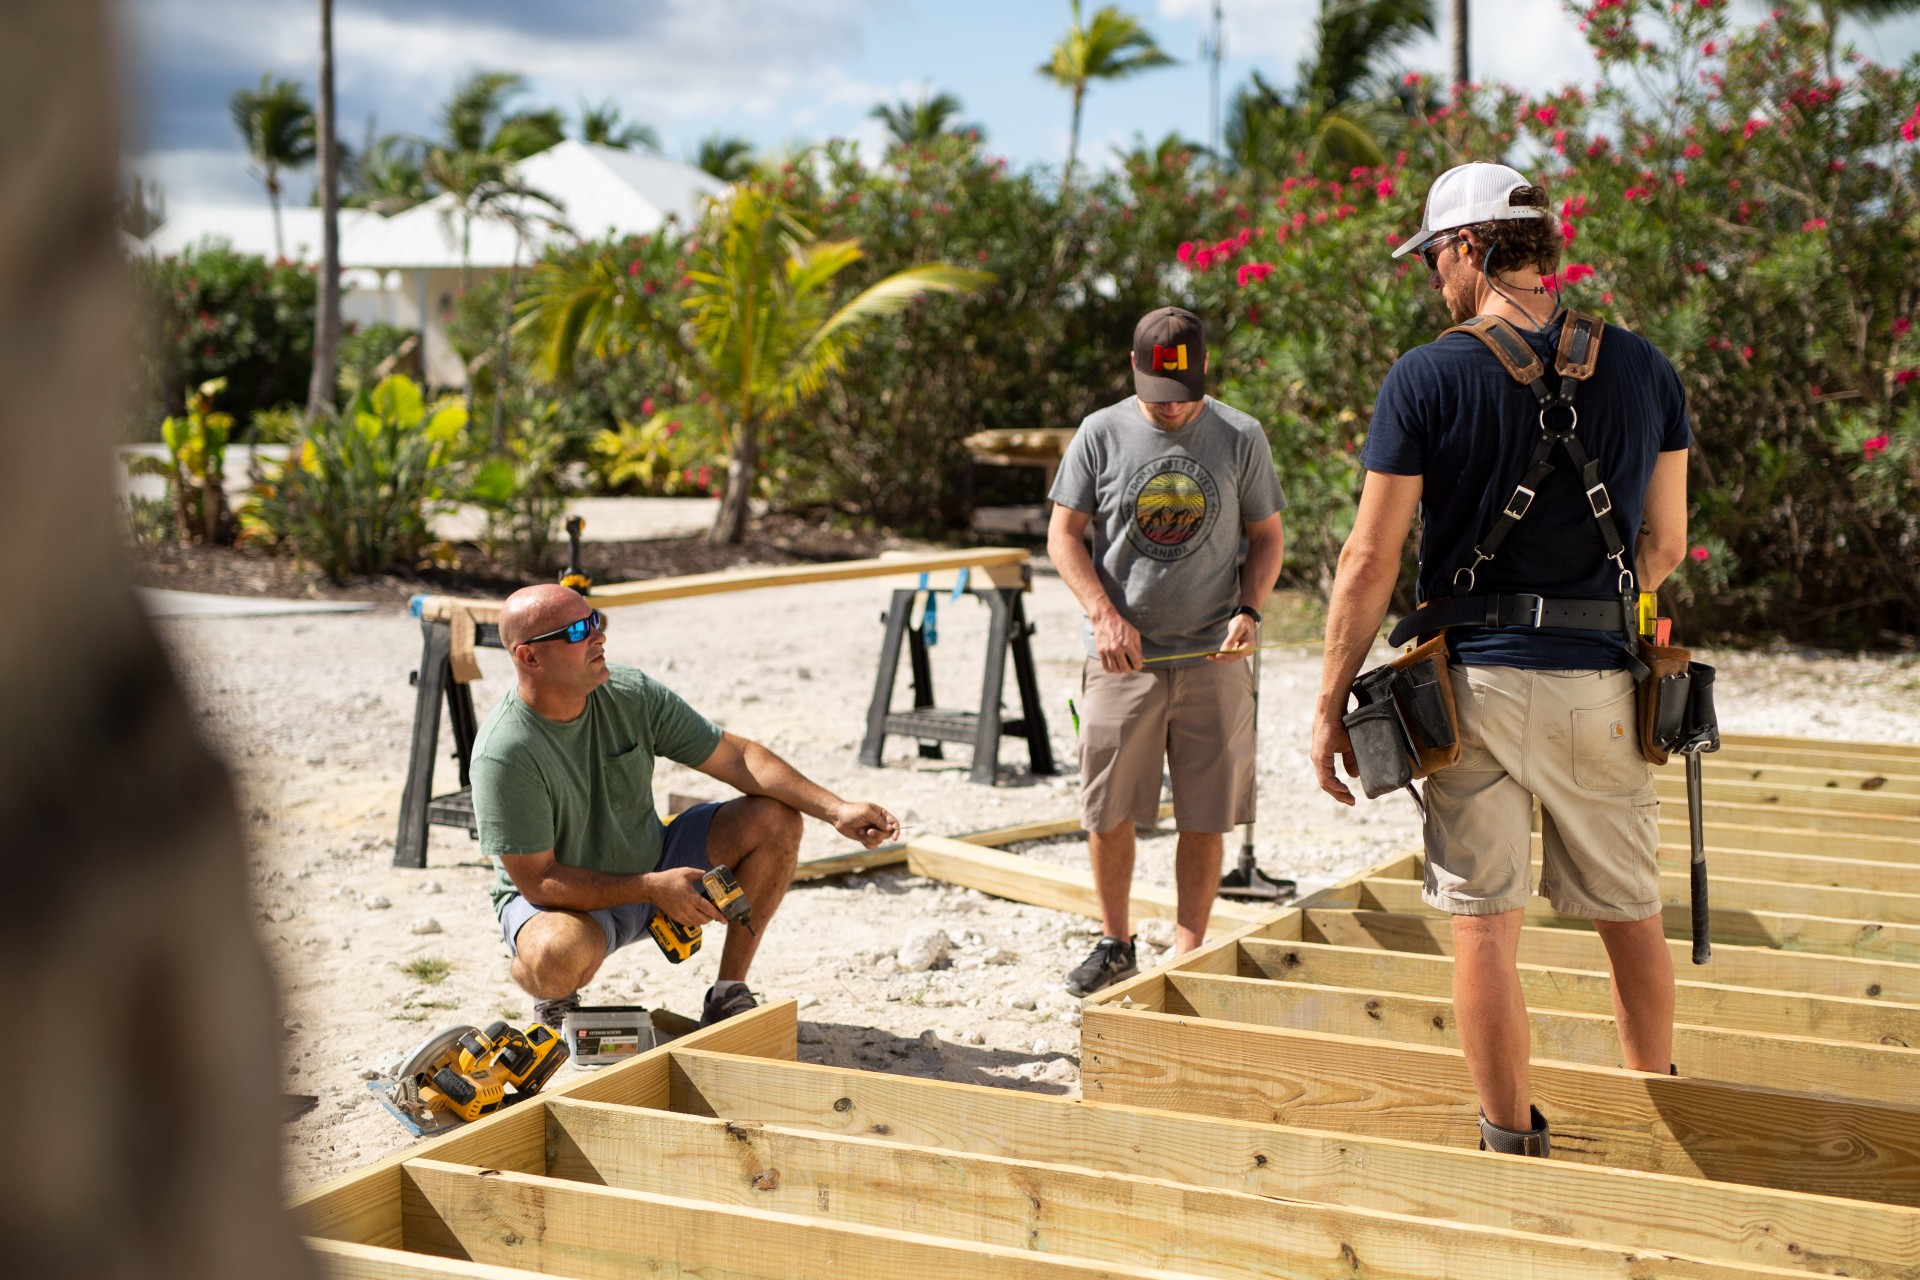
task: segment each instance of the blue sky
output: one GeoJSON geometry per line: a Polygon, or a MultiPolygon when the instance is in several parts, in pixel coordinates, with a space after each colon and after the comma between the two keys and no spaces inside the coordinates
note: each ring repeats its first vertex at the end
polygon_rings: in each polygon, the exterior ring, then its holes
{"type": "MultiPolygon", "coordinates": [[[[881,128],[867,114],[876,102],[912,97],[926,83],[961,97],[967,119],[985,127],[992,150],[1018,163],[1061,163],[1067,146],[1069,99],[1034,71],[1068,23],[1066,0],[335,0],[338,89],[344,139],[357,144],[371,113],[382,130],[432,132],[435,107],[458,74],[475,69],[518,69],[533,84],[527,103],[557,105],[573,116],[583,102],[610,100],[659,131],[669,154],[682,155],[715,130],[743,135],[765,149],[841,134],[878,142],[881,128]]],[[[318,21],[314,0],[129,0],[129,166],[160,182],[170,203],[264,200],[226,114],[227,95],[269,70],[312,84],[318,21]]],[[[1212,0],[1133,0],[1125,4],[1181,64],[1089,91],[1081,154],[1099,164],[1138,133],[1155,140],[1171,129],[1204,141],[1208,131],[1207,68],[1198,55],[1212,0]]],[[[1538,89],[1594,78],[1585,44],[1558,0],[1473,0],[1473,75],[1538,89]]],[[[1221,73],[1223,98],[1254,69],[1285,85],[1304,52],[1318,0],[1223,0],[1228,54],[1221,73]]],[[[1843,32],[1871,57],[1898,61],[1920,49],[1920,16],[1843,32]]],[[[1444,32],[1407,53],[1407,66],[1438,71],[1445,67],[1444,32]]],[[[294,179],[294,199],[306,199],[307,183],[294,179]]]]}

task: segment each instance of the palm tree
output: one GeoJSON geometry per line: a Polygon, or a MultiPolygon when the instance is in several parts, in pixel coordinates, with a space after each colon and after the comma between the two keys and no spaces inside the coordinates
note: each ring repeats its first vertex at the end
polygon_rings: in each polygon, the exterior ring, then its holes
{"type": "Polygon", "coordinates": [[[1825,60],[1829,77],[1834,76],[1837,29],[1841,19],[1850,18],[1869,24],[1920,10],[1920,0],[1817,0],[1826,34],[1825,60]]]}
{"type": "Polygon", "coordinates": [[[738,136],[716,133],[700,140],[693,160],[694,166],[722,181],[731,183],[743,181],[752,174],[753,166],[753,148],[750,142],[738,136]]]}
{"type": "Polygon", "coordinates": [[[285,257],[280,212],[281,172],[303,167],[315,157],[314,112],[301,87],[291,80],[277,78],[264,74],[258,89],[237,89],[229,100],[230,115],[247,146],[249,158],[268,195],[273,212],[276,257],[285,257]]]}
{"type": "Polygon", "coordinates": [[[318,80],[319,98],[316,136],[319,155],[318,192],[322,216],[322,260],[316,299],[315,339],[306,413],[309,419],[336,403],[337,360],[342,328],[338,221],[340,149],[337,143],[333,57],[333,0],[319,0],[320,24],[318,80]]]}
{"type": "Polygon", "coordinates": [[[915,99],[876,105],[868,115],[884,123],[896,146],[914,146],[929,143],[945,135],[973,134],[977,138],[984,137],[984,131],[976,124],[951,122],[963,109],[960,99],[951,93],[932,94],[929,87],[924,87],[915,99]]]}
{"type": "Polygon", "coordinates": [[[623,120],[620,108],[610,100],[596,105],[582,104],[580,119],[580,137],[583,142],[620,149],[637,149],[657,153],[661,150],[658,133],[647,125],[623,120]]]}
{"type": "Polygon", "coordinates": [[[584,256],[536,267],[523,321],[539,342],[539,364],[550,377],[569,377],[577,350],[586,349],[600,355],[631,354],[644,344],[671,355],[707,398],[719,420],[730,455],[724,497],[709,539],[720,544],[742,540],[757,468],[759,433],[823,388],[878,320],[895,314],[930,292],[971,294],[994,279],[989,273],[937,263],[894,273],[834,308],[834,280],[865,256],[856,241],[820,241],[771,193],[743,185],[728,195],[700,243],[678,308],[649,297],[611,255],[584,256]]]}
{"type": "Polygon", "coordinates": [[[406,134],[377,134],[371,116],[367,124],[366,141],[358,151],[343,154],[343,172],[346,188],[341,201],[349,207],[365,208],[389,216],[425,202],[430,196],[423,167],[427,143],[406,134]]]}
{"type": "Polygon", "coordinates": [[[442,140],[427,146],[421,170],[426,181],[452,197],[451,219],[460,225],[463,292],[471,282],[470,247],[472,222],[483,217],[504,217],[506,209],[523,206],[529,198],[552,206],[554,202],[522,184],[514,174],[515,162],[553,146],[565,137],[560,112],[550,109],[515,113],[508,110],[510,100],[525,90],[524,78],[511,72],[476,72],[457,85],[441,110],[442,140]]]}
{"type": "Polygon", "coordinates": [[[1449,40],[1452,83],[1457,89],[1470,81],[1469,53],[1469,0],[1450,0],[1449,40]]]}
{"type": "Polygon", "coordinates": [[[1405,113],[1391,81],[1392,56],[1423,34],[1435,32],[1432,0],[1323,0],[1316,22],[1313,51],[1297,70],[1297,88],[1291,99],[1256,72],[1230,103],[1224,150],[1228,163],[1257,187],[1278,182],[1294,165],[1294,154],[1304,152],[1337,170],[1385,163],[1385,140],[1393,134],[1405,113]]]}
{"type": "Polygon", "coordinates": [[[1084,97],[1089,84],[1096,80],[1118,80],[1145,70],[1174,64],[1175,60],[1162,51],[1140,22],[1113,5],[1102,6],[1089,21],[1083,22],[1080,0],[1072,0],[1072,24],[1055,48],[1049,61],[1040,65],[1038,71],[1072,94],[1070,143],[1062,178],[1062,192],[1069,187],[1077,153],[1084,97]]]}

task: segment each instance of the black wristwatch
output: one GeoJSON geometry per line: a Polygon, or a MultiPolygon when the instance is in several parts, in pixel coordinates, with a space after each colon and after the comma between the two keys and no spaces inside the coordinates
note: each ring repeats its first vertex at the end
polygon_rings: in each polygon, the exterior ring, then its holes
{"type": "Polygon", "coordinates": [[[1230,616],[1230,620],[1243,615],[1249,617],[1258,625],[1262,623],[1262,615],[1250,605],[1240,604],[1230,616]]]}

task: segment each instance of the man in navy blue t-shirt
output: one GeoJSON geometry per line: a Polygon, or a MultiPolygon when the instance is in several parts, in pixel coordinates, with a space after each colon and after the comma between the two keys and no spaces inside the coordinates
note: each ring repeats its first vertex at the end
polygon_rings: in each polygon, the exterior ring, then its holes
{"type": "MultiPolygon", "coordinates": [[[[1322,788],[1347,805],[1354,797],[1333,771],[1335,754],[1355,773],[1342,714],[1394,592],[1403,547],[1417,511],[1421,519],[1417,597],[1423,604],[1467,597],[1461,613],[1493,608],[1502,626],[1455,625],[1447,629],[1461,756],[1426,782],[1424,900],[1453,915],[1455,1020],[1481,1105],[1482,1147],[1545,1156],[1550,1146],[1546,1121],[1529,1100],[1527,1019],[1516,966],[1530,878],[1532,804],[1543,807],[1540,891],[1559,913],[1592,919],[1608,950],[1625,1066],[1664,1073],[1670,1068],[1674,978],[1660,913],[1657,800],[1636,729],[1634,677],[1627,668],[1633,592],[1654,590],[1685,554],[1688,426],[1683,391],[1669,362],[1642,337],[1605,325],[1592,375],[1572,386],[1576,445],[1596,463],[1605,491],[1591,503],[1578,463],[1557,443],[1530,502],[1515,497],[1543,434],[1542,406],[1475,334],[1454,332],[1400,357],[1381,386],[1362,458],[1367,471],[1354,529],[1344,547],[1332,595],[1312,754],[1322,788]],[[1499,540],[1488,537],[1504,507],[1525,511],[1499,540]]],[[[1541,279],[1557,268],[1562,241],[1544,192],[1506,165],[1466,164],[1444,173],[1430,188],[1420,231],[1395,253],[1419,252],[1455,324],[1486,316],[1506,322],[1542,362],[1550,390],[1565,317],[1541,279]]],[[[1547,411],[1556,428],[1569,421],[1565,408],[1547,411]]]]}

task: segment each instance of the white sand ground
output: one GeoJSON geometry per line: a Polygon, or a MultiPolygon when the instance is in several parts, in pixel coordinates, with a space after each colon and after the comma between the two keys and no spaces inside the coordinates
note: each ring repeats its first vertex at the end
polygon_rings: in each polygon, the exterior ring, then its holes
{"type": "MultiPolygon", "coordinates": [[[[406,1146],[411,1139],[369,1096],[362,1079],[438,1025],[531,1017],[531,1001],[514,987],[485,889],[494,875],[462,832],[436,828],[426,871],[393,869],[392,847],[414,700],[407,676],[419,661],[420,625],[399,610],[302,616],[167,618],[158,624],[181,663],[204,726],[242,776],[259,924],[285,994],[287,1091],[319,1094],[319,1107],[289,1127],[289,1185],[304,1187],[406,1146]],[[422,958],[450,964],[445,980],[428,985],[402,970],[422,958]]],[[[1078,1091],[1078,1011],[1059,983],[1098,935],[1092,922],[927,881],[898,870],[797,885],[770,930],[751,984],[768,997],[799,997],[805,1060],[1067,1093],[1078,1091]],[[943,928],[955,945],[950,968],[900,973],[892,957],[911,929],[943,928]]],[[[842,796],[879,800],[920,832],[946,834],[1075,814],[1074,738],[1064,705],[1079,683],[1078,610],[1063,584],[1043,571],[1030,600],[1042,692],[1062,777],[1031,777],[1021,743],[1006,741],[1000,786],[969,784],[967,749],[949,747],[947,762],[917,760],[913,742],[891,740],[883,769],[856,764],[890,584],[873,580],[713,596],[615,612],[609,657],[649,669],[726,727],[765,742],[842,796]]],[[[1310,888],[1418,843],[1411,802],[1395,797],[1344,810],[1313,787],[1305,749],[1319,653],[1307,649],[1267,654],[1260,722],[1260,864],[1310,888]]],[[[1730,730],[1920,742],[1920,660],[1778,652],[1719,655],[1722,720],[1730,730]]],[[[675,969],[644,941],[612,957],[586,995],[592,1003],[640,1002],[693,1013],[715,965],[716,938],[703,954],[675,969]]],[[[975,601],[943,602],[934,671],[943,706],[976,702],[987,611],[975,601]]],[[[1172,837],[1142,839],[1140,879],[1170,885],[1172,837]]],[[[506,655],[482,650],[486,679],[474,687],[483,715],[507,686],[506,655]]],[[[724,790],[696,772],[664,765],[658,788],[720,798],[724,790]]],[[[809,822],[803,858],[851,847],[826,826],[809,822]]],[[[1084,842],[1062,841],[1030,849],[1037,856],[1085,865],[1084,842]]],[[[440,790],[453,785],[443,737],[440,790]]]]}

